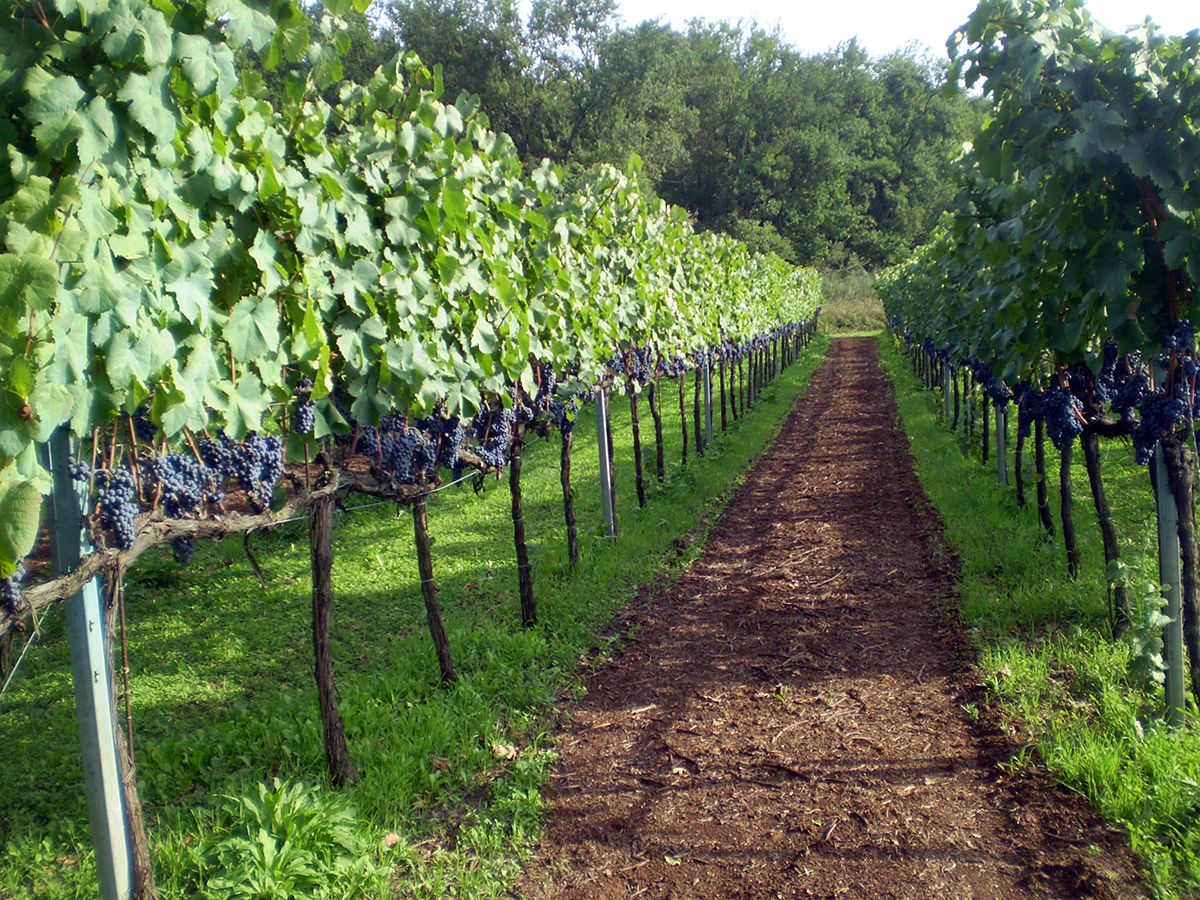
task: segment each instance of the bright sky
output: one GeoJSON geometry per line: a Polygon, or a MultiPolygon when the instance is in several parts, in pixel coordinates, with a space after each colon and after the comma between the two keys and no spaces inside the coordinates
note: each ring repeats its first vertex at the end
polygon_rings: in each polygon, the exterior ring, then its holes
{"type": "MultiPolygon", "coordinates": [[[[855,36],[872,56],[882,56],[913,41],[930,47],[939,55],[945,55],[945,43],[950,34],[966,21],[976,4],[973,0],[800,0],[744,0],[736,4],[723,0],[617,0],[625,25],[633,25],[657,17],[681,31],[692,18],[704,18],[710,21],[756,19],[759,25],[769,28],[780,23],[787,42],[807,54],[819,53],[855,36]]],[[[1094,17],[1113,31],[1123,31],[1127,25],[1139,23],[1148,15],[1169,34],[1182,34],[1200,27],[1200,4],[1195,0],[1088,0],[1087,5],[1094,17]]]]}

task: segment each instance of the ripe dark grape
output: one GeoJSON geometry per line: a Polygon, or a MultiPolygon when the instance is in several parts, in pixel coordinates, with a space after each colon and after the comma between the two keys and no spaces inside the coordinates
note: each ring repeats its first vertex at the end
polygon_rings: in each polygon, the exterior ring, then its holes
{"type": "Polygon", "coordinates": [[[509,388],[509,395],[512,400],[512,412],[518,424],[527,425],[535,421],[537,414],[537,410],[534,406],[532,400],[520,385],[515,385],[509,388]]]}
{"type": "Polygon", "coordinates": [[[222,434],[216,439],[203,442],[198,447],[201,458],[217,486],[233,475],[233,460],[235,444],[228,436],[222,434]]]}
{"type": "Polygon", "coordinates": [[[152,444],[156,436],[157,428],[151,420],[149,403],[140,405],[132,416],[135,433],[138,441],[148,444],[152,444]]]}
{"type": "Polygon", "coordinates": [[[551,408],[551,415],[553,423],[560,433],[565,442],[572,434],[576,423],[579,406],[577,398],[572,397],[566,401],[553,401],[551,408]]]}
{"type": "Polygon", "coordinates": [[[162,490],[162,500],[165,512],[170,518],[179,518],[196,511],[205,496],[206,487],[210,482],[210,473],[193,455],[180,453],[169,453],[162,456],[148,458],[143,461],[143,468],[151,486],[158,485],[162,490]]]}
{"type": "Polygon", "coordinates": [[[1164,393],[1155,393],[1144,398],[1139,409],[1141,417],[1138,425],[1133,434],[1135,460],[1138,464],[1146,465],[1153,459],[1154,449],[1158,442],[1172,435],[1178,427],[1187,422],[1188,418],[1187,404],[1179,397],[1169,397],[1164,393]]]}
{"type": "Polygon", "coordinates": [[[1025,383],[1019,386],[1016,399],[1018,406],[1018,424],[1019,434],[1026,439],[1030,436],[1033,422],[1044,415],[1044,396],[1042,392],[1034,389],[1031,385],[1025,383]]]}
{"type": "Polygon", "coordinates": [[[468,431],[460,422],[458,417],[454,417],[445,424],[442,429],[438,452],[438,462],[444,467],[450,470],[456,479],[461,476],[463,464],[460,455],[467,442],[468,431]]]}
{"type": "Polygon", "coordinates": [[[89,482],[91,475],[91,468],[87,463],[78,461],[74,456],[68,456],[68,472],[73,482],[81,484],[89,482]]]}
{"type": "Polygon", "coordinates": [[[247,438],[233,448],[232,463],[233,474],[252,502],[260,508],[269,508],[272,499],[275,486],[283,472],[283,441],[277,436],[262,436],[254,435],[247,438]]]}
{"type": "Polygon", "coordinates": [[[311,398],[313,384],[310,378],[304,376],[298,381],[294,393],[291,426],[293,432],[300,435],[307,435],[313,432],[315,421],[315,404],[311,398]]]}
{"type": "Polygon", "coordinates": [[[1120,384],[1110,404],[1112,411],[1126,418],[1131,417],[1133,410],[1138,408],[1150,391],[1150,382],[1144,371],[1140,371],[1141,367],[1139,360],[1138,370],[1124,379],[1120,384]]]}
{"type": "Polygon", "coordinates": [[[1082,402],[1068,390],[1055,384],[1044,395],[1043,406],[1047,432],[1058,451],[1066,450],[1083,431],[1083,422],[1081,418],[1083,411],[1082,402]]]}
{"type": "Polygon", "coordinates": [[[182,565],[188,564],[191,560],[195,551],[195,541],[190,539],[180,538],[176,538],[171,541],[171,545],[176,562],[182,565]]]}
{"type": "Polygon", "coordinates": [[[398,431],[386,431],[381,439],[380,457],[383,468],[390,472],[397,481],[404,484],[412,484],[417,482],[417,472],[414,466],[414,455],[420,435],[415,429],[406,429],[398,431]]]}
{"type": "Polygon", "coordinates": [[[494,468],[503,468],[507,463],[507,456],[511,443],[512,431],[516,423],[516,416],[513,409],[502,407],[481,410],[472,420],[471,431],[478,444],[476,454],[487,467],[494,468]]]}
{"type": "Polygon", "coordinates": [[[1119,356],[1117,343],[1110,339],[1105,342],[1103,360],[1100,372],[1095,381],[1096,394],[1101,403],[1110,402],[1116,395],[1118,391],[1117,377],[1119,356]]]}
{"type": "Polygon", "coordinates": [[[990,366],[983,364],[973,364],[972,367],[976,380],[981,386],[986,396],[990,398],[997,409],[1002,411],[1006,409],[1008,404],[1012,398],[1012,392],[1003,382],[995,376],[990,366]]]}
{"type": "Polygon", "coordinates": [[[119,548],[125,551],[132,548],[136,535],[135,519],[141,510],[132,475],[128,469],[123,467],[116,470],[102,470],[98,472],[97,497],[100,507],[100,524],[114,533],[119,548]]]}
{"type": "Polygon", "coordinates": [[[26,573],[23,565],[18,564],[13,574],[0,582],[0,607],[10,614],[14,614],[20,610],[22,603],[20,584],[26,573]]]}
{"type": "Polygon", "coordinates": [[[1172,334],[1168,336],[1164,342],[1164,346],[1167,351],[1190,353],[1195,348],[1195,329],[1187,318],[1178,322],[1172,334]]]}
{"type": "Polygon", "coordinates": [[[533,404],[540,410],[547,409],[550,402],[553,398],[557,387],[557,379],[553,365],[547,362],[539,363],[537,371],[538,375],[538,388],[533,404]]]}
{"type": "Polygon", "coordinates": [[[371,458],[379,459],[381,452],[381,446],[378,429],[373,426],[364,426],[359,428],[358,437],[356,445],[357,452],[371,458]]]}

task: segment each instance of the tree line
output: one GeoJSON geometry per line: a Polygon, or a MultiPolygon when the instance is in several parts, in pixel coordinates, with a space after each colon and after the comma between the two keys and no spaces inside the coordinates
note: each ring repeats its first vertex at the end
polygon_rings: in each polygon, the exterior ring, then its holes
{"type": "MultiPolygon", "coordinates": [[[[391,0],[360,16],[352,33],[354,48],[345,58],[345,77],[360,83],[399,49],[410,49],[439,69],[446,97],[451,100],[463,91],[476,95],[493,128],[508,133],[528,167],[548,158],[563,167],[569,178],[582,176],[600,163],[622,164],[632,152],[643,158],[645,185],[664,199],[689,211],[699,228],[724,232],[794,263],[834,268],[879,267],[897,263],[925,238],[954,197],[954,158],[982,121],[986,106],[971,95],[942,96],[947,64],[916,46],[874,59],[854,39],[814,56],[790,46],[778,30],[694,20],[683,33],[652,19],[628,27],[619,21],[614,0],[536,0],[524,17],[516,0],[391,0]]],[[[277,70],[264,72],[264,91],[284,90],[277,70]]],[[[313,11],[313,30],[319,29],[319,11],[313,11]]]]}

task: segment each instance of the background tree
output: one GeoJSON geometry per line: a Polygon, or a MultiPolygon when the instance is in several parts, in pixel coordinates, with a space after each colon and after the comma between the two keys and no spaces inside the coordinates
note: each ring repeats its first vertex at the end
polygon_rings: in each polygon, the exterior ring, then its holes
{"type": "MultiPolygon", "coordinates": [[[[570,184],[601,163],[623,164],[632,152],[644,159],[643,187],[688,210],[700,228],[725,232],[793,262],[837,268],[880,267],[895,263],[923,241],[952,201],[953,159],[982,120],[983,101],[969,96],[942,97],[947,64],[913,47],[875,59],[853,40],[817,56],[800,54],[777,30],[696,20],[683,32],[653,20],[621,28],[613,0],[537,0],[523,19],[517,0],[396,0],[356,19],[343,77],[361,83],[399,48],[414,50],[430,65],[439,65],[448,100],[464,91],[477,96],[494,129],[509,134],[527,168],[548,158],[561,165],[570,184]]],[[[260,70],[266,94],[281,94],[299,66],[270,66],[248,53],[243,66],[260,70]]],[[[310,31],[313,41],[323,40],[319,10],[314,10],[310,31]]]]}

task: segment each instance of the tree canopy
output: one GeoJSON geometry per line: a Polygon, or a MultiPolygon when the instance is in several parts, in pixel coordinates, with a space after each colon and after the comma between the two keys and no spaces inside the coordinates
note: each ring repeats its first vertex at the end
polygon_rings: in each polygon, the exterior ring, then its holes
{"type": "Polygon", "coordinates": [[[438,66],[449,99],[464,91],[477,96],[493,127],[510,135],[527,168],[547,157],[562,166],[569,179],[581,177],[600,163],[622,164],[632,152],[642,157],[647,184],[668,202],[687,208],[700,228],[725,232],[795,263],[874,267],[896,263],[922,242],[953,198],[954,157],[982,120],[982,101],[968,95],[942,96],[947,64],[914,48],[873,59],[853,40],[819,55],[803,55],[776,31],[695,20],[684,33],[654,20],[621,27],[613,0],[536,0],[524,19],[516,0],[396,0],[372,12],[377,41],[391,48],[398,44],[438,66]]]}

